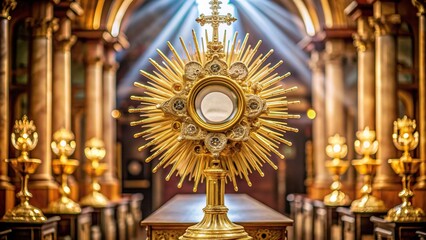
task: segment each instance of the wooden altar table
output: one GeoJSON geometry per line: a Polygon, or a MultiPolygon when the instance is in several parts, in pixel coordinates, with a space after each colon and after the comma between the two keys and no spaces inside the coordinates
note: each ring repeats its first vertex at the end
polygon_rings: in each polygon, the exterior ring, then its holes
{"type": "MultiPolygon", "coordinates": [[[[287,227],[293,225],[293,220],[283,215],[245,194],[227,194],[225,197],[225,205],[229,208],[228,217],[235,223],[243,226],[248,233],[255,240],[259,239],[278,240],[287,239],[287,227]]],[[[184,234],[186,228],[197,223],[203,218],[204,214],[202,210],[206,205],[205,195],[197,194],[190,194],[186,195],[182,194],[174,197],[140,223],[145,227],[147,232],[147,240],[175,239],[184,234]]]]}

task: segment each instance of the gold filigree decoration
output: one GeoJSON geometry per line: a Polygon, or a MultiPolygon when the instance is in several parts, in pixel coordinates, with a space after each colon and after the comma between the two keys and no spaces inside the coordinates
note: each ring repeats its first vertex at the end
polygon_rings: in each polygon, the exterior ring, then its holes
{"type": "Polygon", "coordinates": [[[277,240],[286,239],[285,234],[285,230],[277,229],[247,229],[248,234],[253,237],[253,240],[277,240]]]}
{"type": "Polygon", "coordinates": [[[262,167],[266,163],[276,169],[278,168],[271,160],[271,152],[282,158],[285,156],[278,151],[281,143],[291,146],[291,142],[283,138],[286,131],[298,132],[296,128],[288,126],[285,120],[300,117],[288,113],[288,106],[299,101],[288,101],[285,95],[296,88],[285,88],[279,83],[291,73],[280,75],[274,71],[284,62],[280,61],[274,65],[266,62],[273,52],[272,50],[265,54],[257,54],[261,41],[254,46],[248,45],[249,34],[241,41],[237,41],[238,33],[234,35],[232,43],[227,49],[218,39],[219,23],[231,24],[236,19],[229,15],[218,15],[220,1],[211,0],[212,16],[201,15],[197,20],[200,24],[211,24],[213,28],[213,36],[211,40],[205,38],[207,48],[201,47],[194,30],[192,33],[195,51],[190,53],[182,37],[180,41],[186,57],[181,56],[169,41],[168,46],[173,56],[168,58],[162,51],[157,50],[163,61],[163,65],[150,58],[151,64],[158,70],[151,73],[141,70],[141,74],[148,79],[147,84],[136,82],[135,86],[145,91],[143,96],[131,96],[131,100],[140,101],[139,107],[128,109],[132,113],[140,113],[141,120],[131,122],[131,126],[141,126],[142,131],[135,134],[135,138],[142,137],[148,142],[138,148],[139,152],[150,148],[151,155],[144,161],[149,162],[158,157],[159,162],[153,169],[154,173],[161,168],[172,167],[165,180],[169,180],[175,173],[181,177],[177,187],[181,187],[185,179],[194,180],[194,191],[197,191],[198,184],[205,179],[203,172],[214,159],[220,160],[221,167],[228,171],[228,177],[237,192],[236,177],[244,178],[251,187],[249,176],[255,170],[263,177],[262,167]],[[200,116],[197,106],[198,96],[210,93],[206,90],[211,88],[222,89],[234,101],[235,114],[222,123],[212,123],[200,116]]]}
{"type": "Polygon", "coordinates": [[[183,229],[181,230],[153,230],[152,237],[152,239],[150,240],[165,240],[178,239],[178,237],[184,234],[185,230],[183,229]]]}

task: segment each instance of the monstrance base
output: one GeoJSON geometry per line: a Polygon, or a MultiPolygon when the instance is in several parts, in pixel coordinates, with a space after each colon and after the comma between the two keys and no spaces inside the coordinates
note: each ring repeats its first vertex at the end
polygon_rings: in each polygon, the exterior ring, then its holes
{"type": "Polygon", "coordinates": [[[80,205],[69,198],[65,196],[61,196],[59,200],[58,200],[49,204],[49,207],[44,211],[49,213],[68,214],[79,214],[81,211],[80,205]]]}
{"type": "Polygon", "coordinates": [[[403,203],[389,210],[387,215],[384,219],[391,222],[419,222],[426,221],[426,217],[425,214],[422,209],[413,207],[412,205],[408,205],[403,203]]]}
{"type": "Polygon", "coordinates": [[[350,208],[352,212],[384,212],[388,210],[385,206],[383,201],[371,195],[365,195],[358,199],[354,200],[352,203],[350,208]]]}
{"type": "Polygon", "coordinates": [[[228,209],[224,206],[217,206],[211,207],[207,206],[207,207],[203,209],[205,213],[203,220],[199,223],[188,228],[183,236],[179,237],[179,240],[201,239],[232,240],[251,240],[252,238],[247,233],[242,226],[232,223],[229,219],[227,215],[228,209]]]}
{"type": "Polygon", "coordinates": [[[339,190],[334,190],[329,194],[324,197],[324,204],[328,206],[348,206],[351,202],[348,196],[343,192],[339,190]]]}
{"type": "Polygon", "coordinates": [[[103,194],[95,191],[93,191],[93,192],[89,194],[82,198],[81,202],[80,200],[80,205],[84,206],[101,207],[106,207],[109,201],[103,194]]]}
{"type": "Polygon", "coordinates": [[[31,205],[27,202],[19,204],[5,214],[2,219],[3,221],[14,222],[32,222],[41,223],[46,221],[47,219],[39,208],[37,208],[31,205]]]}

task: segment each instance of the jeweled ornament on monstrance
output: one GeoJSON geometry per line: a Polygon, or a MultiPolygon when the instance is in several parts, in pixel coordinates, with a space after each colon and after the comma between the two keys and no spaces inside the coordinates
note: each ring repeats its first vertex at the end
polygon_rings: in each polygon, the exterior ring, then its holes
{"type": "Polygon", "coordinates": [[[141,126],[142,130],[134,137],[144,137],[147,143],[139,148],[139,151],[150,149],[151,153],[146,162],[158,157],[159,162],[153,169],[154,174],[159,168],[172,167],[165,180],[169,180],[176,173],[180,176],[179,189],[185,179],[194,181],[194,193],[198,189],[198,184],[206,180],[207,205],[204,209],[205,215],[201,222],[189,228],[180,239],[251,239],[241,226],[233,224],[227,217],[227,209],[224,204],[225,182],[226,178],[234,184],[234,190],[238,190],[236,178],[244,178],[251,187],[249,174],[255,171],[264,176],[261,167],[266,163],[277,169],[276,165],[270,159],[272,152],[280,157],[285,158],[278,150],[281,143],[291,146],[290,142],[282,135],[289,130],[297,133],[297,129],[288,126],[283,120],[300,116],[288,114],[288,105],[295,103],[287,100],[285,94],[297,88],[286,89],[278,83],[290,74],[279,75],[274,71],[282,64],[282,60],[275,65],[265,64],[273,49],[264,55],[257,53],[261,40],[253,47],[247,46],[248,33],[242,42],[237,41],[237,32],[229,46],[219,40],[219,24],[224,23],[229,25],[236,20],[231,14],[219,15],[220,1],[210,0],[212,12],[210,16],[201,15],[196,21],[202,25],[209,24],[213,27],[212,39],[206,33],[206,44],[200,44],[194,31],[193,36],[195,52],[190,53],[184,41],[180,39],[186,57],[181,57],[173,46],[167,43],[173,55],[171,59],[159,50],[157,51],[164,61],[162,65],[151,59],[149,60],[157,70],[152,74],[141,70],[141,74],[149,80],[146,84],[136,82],[135,86],[144,90],[144,96],[131,96],[132,100],[140,101],[140,107],[128,110],[132,113],[139,113],[142,119],[131,123],[132,126],[141,126]]]}

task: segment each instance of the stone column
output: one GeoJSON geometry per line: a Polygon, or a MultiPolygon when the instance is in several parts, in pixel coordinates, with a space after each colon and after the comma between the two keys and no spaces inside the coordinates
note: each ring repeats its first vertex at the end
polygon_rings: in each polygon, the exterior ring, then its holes
{"type": "Polygon", "coordinates": [[[345,42],[341,39],[331,39],[326,41],[325,46],[325,109],[326,139],[331,136],[338,134],[341,136],[345,136],[345,122],[344,99],[344,80],[343,59],[343,55],[345,51],[345,42]]]}
{"type": "MultiPolygon", "coordinates": [[[[71,131],[71,92],[72,88],[71,79],[71,48],[77,38],[71,33],[71,25],[76,16],[82,15],[83,11],[79,4],[74,1],[62,1],[57,5],[55,7],[55,15],[59,20],[59,29],[54,35],[53,71],[53,99],[52,106],[53,110],[52,133],[53,133],[62,128],[64,128],[71,131]]],[[[69,186],[71,190],[70,198],[78,202],[78,186],[72,174],[69,178],[69,186]]]]}
{"type": "Polygon", "coordinates": [[[115,59],[115,50],[112,43],[105,46],[105,60],[103,68],[103,134],[103,138],[105,145],[106,152],[105,161],[108,165],[108,169],[105,173],[101,182],[102,187],[101,190],[106,197],[111,200],[116,200],[120,198],[120,187],[116,172],[117,172],[116,153],[116,120],[112,116],[112,112],[116,106],[116,73],[118,65],[115,59]]]}
{"type": "Polygon", "coordinates": [[[85,55],[85,100],[86,112],[85,110],[86,118],[86,141],[94,137],[101,139],[103,139],[103,100],[102,95],[103,91],[102,84],[103,62],[103,40],[99,38],[100,39],[90,39],[85,42],[85,46],[86,50],[85,55]]]}
{"type": "Polygon", "coordinates": [[[420,141],[418,146],[420,153],[420,158],[423,162],[420,168],[420,175],[417,180],[416,189],[422,189],[426,190],[426,21],[425,12],[426,2],[423,0],[412,0],[413,4],[417,7],[418,11],[419,23],[419,47],[418,45],[419,53],[419,86],[418,90],[419,102],[419,117],[418,121],[420,137],[420,141]]]}
{"type": "Polygon", "coordinates": [[[400,16],[396,13],[397,7],[396,2],[386,1],[376,1],[373,6],[374,10],[374,17],[373,21],[375,30],[375,62],[376,68],[375,72],[376,92],[376,136],[379,143],[379,148],[376,156],[381,162],[374,181],[374,194],[384,200],[386,205],[390,207],[400,203],[397,192],[401,189],[399,177],[393,171],[388,163],[388,159],[397,157],[396,149],[392,141],[393,123],[397,118],[397,74],[396,70],[397,66],[396,52],[397,54],[395,32],[400,21],[400,16]]]}
{"type": "Polygon", "coordinates": [[[325,96],[324,73],[323,55],[318,51],[312,51],[311,54],[310,66],[312,73],[312,102],[313,108],[316,112],[316,116],[313,122],[312,143],[313,141],[313,152],[314,170],[315,176],[312,189],[310,194],[313,199],[322,199],[326,193],[318,190],[323,189],[328,192],[330,183],[330,177],[325,166],[326,155],[325,152],[326,145],[325,116],[325,96]]]}
{"type": "Polygon", "coordinates": [[[361,130],[368,126],[371,130],[375,129],[375,81],[374,46],[374,32],[368,21],[369,14],[359,16],[356,20],[357,22],[357,32],[354,36],[354,44],[357,50],[358,56],[358,125],[358,129],[361,130]]]}
{"type": "Polygon", "coordinates": [[[52,157],[50,145],[52,134],[52,34],[54,23],[53,12],[54,2],[47,0],[33,1],[31,6],[32,16],[31,20],[32,34],[30,61],[31,62],[30,75],[31,88],[30,89],[30,116],[37,128],[39,139],[37,146],[31,153],[31,157],[41,159],[42,162],[38,168],[35,174],[31,176],[29,187],[34,197],[31,200],[34,205],[40,208],[45,208],[52,201],[58,198],[58,187],[52,176],[52,170],[51,163],[52,157]]]}
{"type": "Polygon", "coordinates": [[[62,128],[64,128],[71,131],[71,88],[72,90],[71,81],[71,54],[70,49],[75,42],[76,38],[71,32],[71,24],[75,17],[81,15],[83,11],[78,3],[73,1],[63,1],[55,7],[55,13],[59,20],[59,28],[54,37],[53,70],[53,120],[54,118],[52,131],[54,132],[62,128]]]}
{"type": "Polygon", "coordinates": [[[413,200],[413,204],[417,207],[424,209],[426,208],[426,140],[426,21],[425,12],[426,2],[423,0],[412,0],[413,4],[417,7],[418,11],[419,23],[419,44],[418,48],[419,54],[419,80],[418,84],[419,86],[418,91],[419,100],[418,98],[419,106],[419,117],[417,121],[419,126],[420,140],[418,148],[420,153],[420,159],[423,161],[420,167],[420,171],[419,176],[417,179],[417,183],[415,186],[415,196],[416,196],[413,200]]]}
{"type": "Polygon", "coordinates": [[[9,79],[10,75],[9,71],[10,67],[9,36],[9,21],[10,17],[9,12],[14,9],[16,5],[16,1],[12,0],[1,0],[0,27],[0,199],[4,199],[0,204],[0,216],[3,216],[5,212],[14,206],[14,186],[9,182],[8,173],[8,168],[7,163],[2,160],[9,158],[8,153],[10,137],[9,126],[9,79]]]}
{"type": "MultiPolygon", "coordinates": [[[[373,8],[371,4],[362,4],[355,0],[348,5],[345,10],[345,13],[353,19],[357,24],[357,31],[353,36],[354,42],[353,42],[357,50],[358,77],[357,82],[358,87],[357,90],[357,126],[358,130],[362,130],[368,126],[371,130],[375,130],[375,82],[374,33],[373,29],[370,25],[368,20],[373,14],[373,8]]],[[[360,190],[363,184],[363,175],[358,174],[357,178],[356,193],[356,199],[361,196],[360,190]]],[[[349,149],[353,149],[352,141],[348,141],[349,149]]]]}
{"type": "MultiPolygon", "coordinates": [[[[99,139],[103,139],[103,133],[105,129],[103,127],[103,81],[102,82],[103,74],[104,50],[104,35],[106,35],[105,31],[101,30],[78,30],[73,32],[77,36],[83,47],[84,55],[84,66],[85,70],[84,77],[85,85],[84,124],[84,140],[81,144],[83,149],[86,141],[95,137],[99,139]]],[[[81,191],[79,192],[81,196],[87,195],[90,185],[90,184],[85,172],[82,167],[81,171],[82,176],[85,180],[84,182],[80,182],[79,186],[81,191]]]]}

